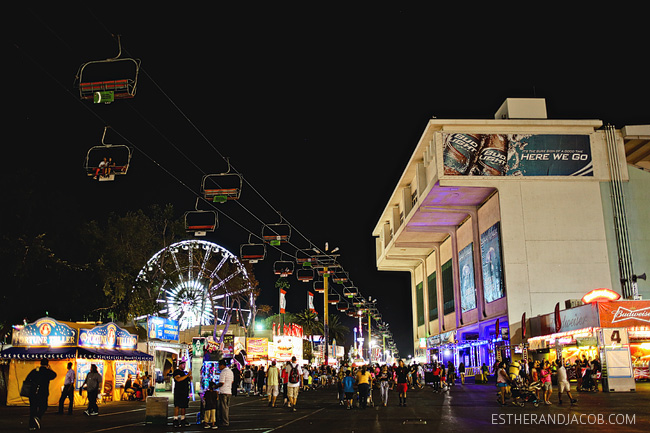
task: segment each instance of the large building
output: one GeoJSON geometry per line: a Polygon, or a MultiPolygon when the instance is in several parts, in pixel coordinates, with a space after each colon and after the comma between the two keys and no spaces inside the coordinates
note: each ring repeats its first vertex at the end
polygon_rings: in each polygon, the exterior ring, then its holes
{"type": "Polygon", "coordinates": [[[411,272],[413,344],[416,356],[449,361],[448,345],[453,344],[456,364],[460,358],[470,366],[489,365],[522,341],[522,327],[533,317],[547,314],[569,300],[578,300],[594,288],[611,288],[625,298],[650,299],[650,284],[636,276],[650,272],[650,199],[650,126],[627,126],[619,130],[598,120],[548,120],[544,99],[507,99],[492,120],[430,119],[374,230],[378,270],[411,272]]]}

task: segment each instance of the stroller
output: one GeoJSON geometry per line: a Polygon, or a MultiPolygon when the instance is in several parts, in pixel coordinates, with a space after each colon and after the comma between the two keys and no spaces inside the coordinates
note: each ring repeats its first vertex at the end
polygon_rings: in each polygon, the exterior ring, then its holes
{"type": "Polygon", "coordinates": [[[580,391],[587,392],[597,392],[597,386],[595,381],[593,377],[592,370],[588,368],[583,373],[582,383],[580,391]]]}
{"type": "Polygon", "coordinates": [[[529,384],[522,380],[520,376],[518,376],[512,381],[511,388],[511,392],[513,399],[512,404],[517,406],[524,407],[526,403],[532,403],[535,408],[539,406],[540,402],[537,396],[541,387],[541,382],[533,382],[529,384]]]}

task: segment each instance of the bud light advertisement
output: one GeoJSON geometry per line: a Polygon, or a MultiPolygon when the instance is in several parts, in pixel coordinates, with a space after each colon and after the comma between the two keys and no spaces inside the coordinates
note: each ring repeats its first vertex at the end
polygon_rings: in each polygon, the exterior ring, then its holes
{"type": "Polygon", "coordinates": [[[479,176],[593,176],[593,166],[589,135],[542,135],[520,134],[469,134],[454,133],[450,134],[442,134],[444,146],[443,155],[444,175],[479,176]]]}

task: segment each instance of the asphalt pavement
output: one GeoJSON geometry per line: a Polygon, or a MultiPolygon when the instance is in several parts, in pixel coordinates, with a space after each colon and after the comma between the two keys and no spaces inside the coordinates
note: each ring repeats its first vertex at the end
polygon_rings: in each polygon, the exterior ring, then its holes
{"type": "MultiPolygon", "coordinates": [[[[388,406],[379,405],[379,390],[373,391],[374,405],[364,409],[348,410],[338,404],[336,387],[300,392],[295,413],[283,407],[270,408],[260,397],[237,396],[233,398],[230,411],[231,426],[216,431],[279,433],[366,433],[394,432],[398,433],[448,431],[453,432],[512,432],[548,430],[578,432],[650,432],[650,383],[639,383],[635,393],[572,393],[580,400],[572,407],[565,398],[563,406],[558,404],[556,388],[551,398],[553,405],[515,407],[511,405],[503,407],[496,403],[496,389],[494,385],[456,385],[447,392],[435,393],[428,387],[421,390],[409,390],[406,407],[399,407],[396,391],[391,391],[388,406]]],[[[55,415],[56,407],[50,407],[43,418],[41,432],[85,432],[89,433],[110,432],[189,432],[208,431],[196,423],[196,415],[200,408],[199,401],[190,402],[187,418],[190,424],[181,428],[172,427],[173,403],[170,397],[167,425],[145,425],[146,403],[122,401],[102,403],[99,416],[84,416],[82,407],[75,409],[73,415],[55,415]]],[[[28,432],[28,407],[0,407],[0,432],[28,432]]]]}

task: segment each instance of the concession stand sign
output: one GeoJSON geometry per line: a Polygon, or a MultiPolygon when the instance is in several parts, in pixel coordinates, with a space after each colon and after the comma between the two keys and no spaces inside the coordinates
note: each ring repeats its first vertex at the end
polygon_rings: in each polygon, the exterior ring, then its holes
{"type": "Polygon", "coordinates": [[[598,307],[600,319],[600,326],[606,328],[650,326],[650,301],[613,301],[611,302],[599,302],[598,307]]]}

